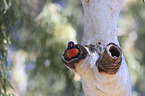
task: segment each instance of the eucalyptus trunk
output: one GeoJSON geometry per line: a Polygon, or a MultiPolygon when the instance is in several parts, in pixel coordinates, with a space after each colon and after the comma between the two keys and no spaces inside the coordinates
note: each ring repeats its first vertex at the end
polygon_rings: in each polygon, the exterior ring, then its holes
{"type": "Polygon", "coordinates": [[[119,44],[117,36],[117,24],[120,11],[124,0],[82,0],[82,3],[84,11],[84,18],[85,22],[84,27],[84,32],[81,44],[77,44],[76,47],[80,50],[80,54],[79,57],[74,59],[70,60],[67,59],[67,48],[62,57],[62,59],[64,63],[69,69],[78,74],[81,76],[82,83],[85,95],[88,96],[132,96],[131,83],[128,68],[125,60],[123,56],[122,51],[119,44]]]}

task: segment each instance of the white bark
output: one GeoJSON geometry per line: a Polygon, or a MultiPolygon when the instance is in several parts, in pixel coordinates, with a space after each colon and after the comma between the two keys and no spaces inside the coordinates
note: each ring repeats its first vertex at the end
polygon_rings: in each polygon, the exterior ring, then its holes
{"type": "MultiPolygon", "coordinates": [[[[82,0],[83,7],[84,11],[84,18],[85,22],[84,27],[84,32],[82,40],[82,45],[84,45],[93,44],[97,46],[98,45],[97,42],[101,42],[102,47],[103,46],[105,46],[109,43],[112,42],[118,45],[119,45],[117,37],[117,24],[120,11],[122,4],[124,0],[82,0]]],[[[131,85],[131,83],[128,69],[124,57],[123,59],[120,67],[117,73],[112,75],[112,74],[99,73],[98,69],[95,63],[99,56],[97,52],[93,53],[89,52],[89,50],[88,49],[89,54],[86,58],[82,63],[83,64],[76,65],[78,66],[75,70],[75,72],[82,76],[82,80],[83,88],[86,96],[132,96],[131,85]]]]}
{"type": "Polygon", "coordinates": [[[67,48],[62,57],[63,61],[68,68],[81,76],[84,92],[86,96],[132,96],[131,83],[128,68],[124,58],[123,58],[121,50],[120,50],[118,41],[117,36],[117,24],[120,11],[122,4],[124,0],[82,0],[83,7],[84,11],[84,18],[85,22],[84,27],[84,32],[82,40],[82,45],[87,45],[86,50],[82,49],[78,49],[81,50],[80,57],[70,60],[67,59],[67,48]],[[112,45],[107,46],[110,42],[112,45]],[[106,50],[108,51],[103,51],[106,50]]]}
{"type": "Polygon", "coordinates": [[[83,89],[84,89],[85,96],[132,96],[131,85],[129,73],[126,62],[125,61],[123,57],[123,59],[120,67],[117,73],[115,74],[100,73],[98,70],[98,67],[96,65],[96,60],[98,60],[99,56],[100,55],[96,52],[93,53],[91,52],[86,48],[89,53],[85,59],[84,60],[80,60],[79,63],[76,64],[76,68],[74,69],[70,69],[74,72],[80,75],[82,80],[83,89]]]}
{"type": "Polygon", "coordinates": [[[84,28],[84,33],[82,41],[82,44],[96,44],[97,40],[98,41],[104,42],[102,43],[106,45],[110,42],[113,42],[118,43],[117,36],[117,23],[119,14],[122,4],[124,0],[82,0],[83,7],[84,11],[84,23],[85,21],[84,28]]]}

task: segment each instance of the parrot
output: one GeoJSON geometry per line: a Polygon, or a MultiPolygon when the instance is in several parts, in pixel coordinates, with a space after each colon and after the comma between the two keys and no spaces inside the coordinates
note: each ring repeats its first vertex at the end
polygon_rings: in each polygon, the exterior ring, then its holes
{"type": "Polygon", "coordinates": [[[80,50],[79,52],[79,50],[75,45],[73,41],[69,41],[71,42],[68,42],[67,52],[67,56],[69,59],[70,60],[74,59],[75,58],[79,57],[80,50]]]}

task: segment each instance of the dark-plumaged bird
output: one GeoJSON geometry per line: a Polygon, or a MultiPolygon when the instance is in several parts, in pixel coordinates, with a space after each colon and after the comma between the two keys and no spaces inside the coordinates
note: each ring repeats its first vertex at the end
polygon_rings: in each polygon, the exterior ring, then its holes
{"type": "Polygon", "coordinates": [[[71,42],[68,42],[67,52],[67,56],[69,59],[69,60],[79,57],[79,53],[80,53],[78,49],[76,47],[73,41],[69,41],[71,42]]]}

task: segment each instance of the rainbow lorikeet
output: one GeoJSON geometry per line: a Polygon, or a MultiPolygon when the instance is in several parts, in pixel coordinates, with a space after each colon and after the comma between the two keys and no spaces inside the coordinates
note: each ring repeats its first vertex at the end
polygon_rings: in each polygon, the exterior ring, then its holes
{"type": "Polygon", "coordinates": [[[71,42],[68,42],[67,52],[67,56],[70,60],[75,58],[79,57],[80,50],[79,52],[79,50],[75,45],[73,41],[69,41],[71,42]]]}

